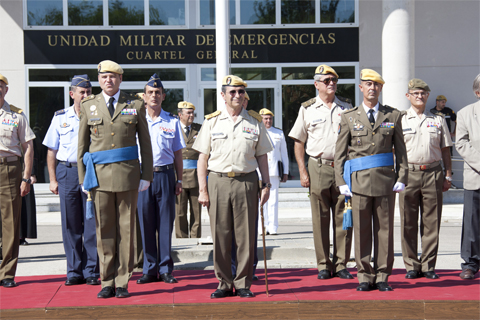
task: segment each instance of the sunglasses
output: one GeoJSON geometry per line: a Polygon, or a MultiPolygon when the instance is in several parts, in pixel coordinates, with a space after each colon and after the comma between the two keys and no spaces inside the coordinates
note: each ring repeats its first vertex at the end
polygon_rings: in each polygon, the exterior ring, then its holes
{"type": "Polygon", "coordinates": [[[327,78],[323,80],[319,80],[319,82],[323,82],[325,85],[329,85],[330,82],[333,82],[335,85],[338,81],[338,78],[334,77],[330,77],[332,78],[327,78]]]}
{"type": "Polygon", "coordinates": [[[246,91],[242,89],[241,89],[237,91],[235,90],[233,90],[229,91],[229,94],[233,96],[234,96],[238,93],[240,95],[246,94],[245,93],[246,91]]]}

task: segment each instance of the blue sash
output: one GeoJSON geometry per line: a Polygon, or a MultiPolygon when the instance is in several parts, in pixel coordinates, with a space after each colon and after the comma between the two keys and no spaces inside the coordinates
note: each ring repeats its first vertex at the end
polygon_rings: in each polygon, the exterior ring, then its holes
{"type": "Polygon", "coordinates": [[[185,159],[183,161],[183,169],[197,169],[197,160],[185,159]]]}
{"type": "Polygon", "coordinates": [[[344,172],[343,177],[350,190],[352,191],[351,180],[351,174],[356,171],[359,171],[379,167],[390,166],[394,166],[393,153],[382,153],[379,154],[357,158],[346,161],[344,167],[344,172]]]}

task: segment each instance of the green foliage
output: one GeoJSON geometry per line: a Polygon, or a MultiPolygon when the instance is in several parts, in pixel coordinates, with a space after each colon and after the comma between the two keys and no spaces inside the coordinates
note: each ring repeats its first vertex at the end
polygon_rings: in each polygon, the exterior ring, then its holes
{"type": "Polygon", "coordinates": [[[68,25],[103,25],[103,8],[102,4],[95,4],[94,1],[83,0],[77,4],[73,2],[69,2],[68,7],[68,25]]]}
{"type": "Polygon", "coordinates": [[[255,24],[275,24],[275,1],[273,0],[267,0],[265,1],[255,1],[254,4],[254,12],[258,19],[252,23],[255,24]]]}
{"type": "Polygon", "coordinates": [[[287,0],[283,0],[281,4],[281,11],[282,23],[288,24],[301,23],[315,23],[315,0],[301,0],[295,1],[287,0]]]}
{"type": "Polygon", "coordinates": [[[124,5],[123,1],[117,0],[113,0],[109,6],[109,25],[144,25],[144,11],[143,6],[137,9],[132,6],[128,7],[124,5]]]}
{"type": "Polygon", "coordinates": [[[50,7],[45,9],[46,14],[44,14],[38,10],[35,12],[29,10],[27,16],[28,25],[44,26],[53,25],[63,25],[63,12],[55,7],[50,7]]]}

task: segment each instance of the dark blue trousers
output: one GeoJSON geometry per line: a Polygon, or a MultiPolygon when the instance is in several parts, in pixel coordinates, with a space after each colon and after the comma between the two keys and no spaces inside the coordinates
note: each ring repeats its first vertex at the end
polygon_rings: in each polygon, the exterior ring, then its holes
{"type": "Polygon", "coordinates": [[[56,174],[60,199],[61,213],[62,233],[64,248],[67,260],[67,278],[76,277],[84,278],[91,277],[99,277],[98,257],[97,253],[96,232],[95,219],[86,220],[86,202],[87,196],[82,192],[78,177],[78,168],[72,166],[58,163],[56,170],[56,174]]]}
{"type": "Polygon", "coordinates": [[[142,237],[142,241],[144,252],[143,274],[157,276],[157,274],[170,273],[173,271],[173,260],[171,254],[173,223],[175,219],[175,176],[174,169],[170,169],[160,172],[154,172],[153,181],[147,190],[139,193],[137,206],[142,237]],[[158,240],[156,235],[158,231],[158,240]]]}
{"type": "Polygon", "coordinates": [[[480,259],[480,190],[468,190],[464,189],[464,208],[461,239],[461,257],[465,262],[461,264],[462,270],[470,269],[475,273],[479,271],[480,259]]]}

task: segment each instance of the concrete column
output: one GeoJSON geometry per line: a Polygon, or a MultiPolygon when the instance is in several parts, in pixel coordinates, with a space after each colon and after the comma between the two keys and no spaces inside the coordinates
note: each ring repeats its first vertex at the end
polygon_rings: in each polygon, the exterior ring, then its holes
{"type": "Polygon", "coordinates": [[[383,89],[383,104],[389,105],[400,110],[406,110],[411,106],[405,95],[407,89],[408,81],[415,76],[415,26],[414,28],[415,14],[414,10],[415,4],[415,0],[383,0],[383,20],[382,43],[382,75],[386,83],[383,89]]]}
{"type": "Polygon", "coordinates": [[[223,98],[221,96],[221,92],[222,78],[229,74],[230,66],[230,38],[229,11],[229,1],[221,0],[215,0],[215,6],[216,16],[215,14],[216,24],[215,40],[216,48],[216,65],[217,99],[217,110],[223,109],[225,105],[223,98]]]}

